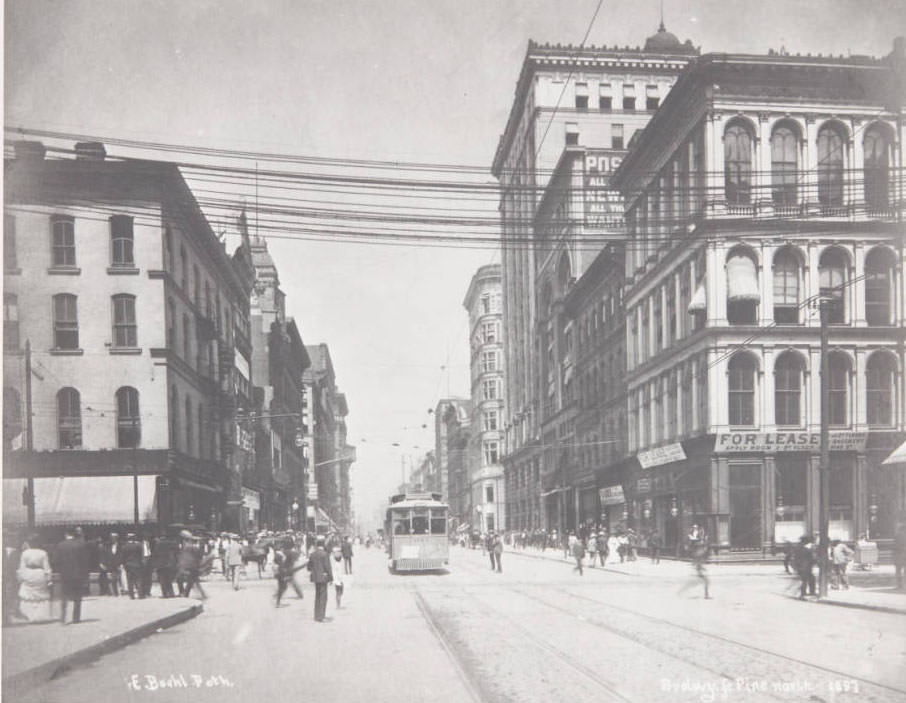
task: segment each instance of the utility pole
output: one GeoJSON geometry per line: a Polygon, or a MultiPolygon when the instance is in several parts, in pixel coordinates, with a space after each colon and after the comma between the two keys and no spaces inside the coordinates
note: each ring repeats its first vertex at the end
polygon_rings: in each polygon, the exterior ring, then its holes
{"type": "Polygon", "coordinates": [[[831,305],[835,303],[830,297],[822,296],[820,300],[820,352],[821,362],[820,397],[821,413],[820,436],[819,493],[819,537],[818,554],[819,576],[819,598],[827,597],[828,575],[828,548],[829,468],[830,459],[829,440],[830,384],[829,380],[828,327],[828,317],[831,305]]]}
{"type": "MultiPolygon", "coordinates": [[[[26,452],[29,457],[33,451],[33,430],[32,407],[32,386],[31,349],[30,338],[25,341],[25,412],[26,452]]],[[[35,499],[34,478],[29,474],[26,485],[26,494],[27,522],[29,531],[34,530],[36,521],[35,508],[35,499]]]]}

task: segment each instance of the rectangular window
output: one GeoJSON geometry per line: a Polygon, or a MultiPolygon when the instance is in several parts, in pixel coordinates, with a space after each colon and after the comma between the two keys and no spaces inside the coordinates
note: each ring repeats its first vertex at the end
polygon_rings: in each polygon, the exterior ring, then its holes
{"type": "Polygon", "coordinates": [[[59,349],[68,349],[73,350],[79,348],[79,336],[77,312],[77,297],[69,294],[60,294],[53,297],[53,310],[54,348],[59,349]]]}
{"type": "Polygon", "coordinates": [[[612,149],[624,149],[624,133],[622,124],[611,124],[612,140],[612,149]]]}
{"type": "Polygon", "coordinates": [[[613,97],[612,99],[612,87],[610,83],[601,83],[599,86],[599,110],[604,111],[610,111],[612,108],[613,97]]]}
{"type": "Polygon", "coordinates": [[[76,257],[74,235],[74,221],[72,217],[64,216],[53,216],[52,221],[52,266],[57,267],[76,267],[76,257]]]}
{"type": "Polygon", "coordinates": [[[5,350],[18,350],[20,345],[18,309],[18,300],[16,295],[12,294],[4,294],[4,314],[3,337],[3,345],[5,350]]]}
{"type": "Polygon", "coordinates": [[[657,110],[659,106],[659,100],[658,89],[656,85],[646,85],[646,110],[653,111],[657,110]]]}
{"type": "Polygon", "coordinates": [[[566,123],[565,129],[566,131],[566,145],[578,145],[579,141],[579,135],[578,124],[574,123],[566,123]]]}
{"type": "Polygon", "coordinates": [[[18,269],[17,261],[16,240],[15,224],[16,224],[15,216],[8,214],[4,214],[4,244],[3,248],[4,264],[4,270],[8,271],[18,269]]]}
{"type": "Polygon", "coordinates": [[[495,440],[490,442],[485,442],[483,446],[484,448],[484,458],[486,466],[494,465],[498,463],[498,444],[495,440]]]}
{"type": "Polygon", "coordinates": [[[655,353],[663,349],[663,326],[661,299],[660,291],[658,289],[653,298],[653,305],[652,322],[655,334],[655,340],[654,351],[655,353]]]}
{"type": "Polygon", "coordinates": [[[634,84],[624,84],[623,89],[623,96],[622,105],[624,111],[634,111],[636,107],[635,88],[634,84]]]}
{"type": "Polygon", "coordinates": [[[483,382],[483,400],[493,400],[498,398],[498,383],[497,379],[488,379],[483,382]]]}
{"type": "Polygon", "coordinates": [[[588,110],[588,101],[589,97],[588,92],[588,85],[584,82],[577,82],[575,85],[575,106],[577,110],[588,110]]]}
{"type": "Polygon", "coordinates": [[[498,414],[496,410],[485,410],[483,413],[483,423],[485,431],[496,431],[498,428],[498,414]]]}
{"type": "Polygon", "coordinates": [[[134,259],[133,218],[129,216],[117,215],[110,218],[112,253],[112,266],[118,266],[129,267],[134,266],[134,259]]]}
{"type": "Polygon", "coordinates": [[[494,503],[494,490],[493,486],[486,486],[485,493],[486,503],[494,503]]]}
{"type": "Polygon", "coordinates": [[[128,295],[118,295],[113,297],[113,315],[114,319],[113,338],[113,347],[137,348],[137,331],[134,296],[128,295]]]}
{"type": "Polygon", "coordinates": [[[481,314],[486,314],[490,313],[490,294],[486,294],[481,296],[480,300],[480,304],[481,314]]]}
{"type": "Polygon", "coordinates": [[[496,342],[498,338],[497,329],[497,322],[486,322],[482,324],[481,330],[483,343],[492,343],[496,342]]]}
{"type": "Polygon", "coordinates": [[[496,351],[487,351],[482,353],[481,368],[483,372],[492,372],[498,370],[498,356],[496,351]]]}

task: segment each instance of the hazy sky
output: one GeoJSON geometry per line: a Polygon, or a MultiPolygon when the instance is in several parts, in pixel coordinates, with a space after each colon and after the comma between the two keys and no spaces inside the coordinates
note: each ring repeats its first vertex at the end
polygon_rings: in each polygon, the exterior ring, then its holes
{"type": "MultiPolygon", "coordinates": [[[[472,178],[491,182],[489,170],[499,134],[504,128],[528,40],[578,45],[594,12],[598,0],[120,0],[6,0],[5,7],[5,119],[7,125],[165,143],[326,157],[484,165],[489,172],[472,178]]],[[[446,394],[468,395],[468,329],[462,302],[475,269],[500,259],[494,251],[372,246],[274,240],[269,245],[286,292],[288,313],[296,317],[306,344],[328,342],[340,386],[349,400],[349,441],[359,448],[353,472],[355,504],[366,519],[400,480],[400,467],[433,446],[429,409],[446,394]]],[[[894,36],[906,34],[906,0],[664,0],[666,28],[708,51],[763,53],[784,46],[789,52],[888,54],[894,36]]],[[[638,46],[658,28],[660,0],[604,0],[587,43],[638,46]]],[[[493,201],[469,205],[496,213],[493,201]]]]}

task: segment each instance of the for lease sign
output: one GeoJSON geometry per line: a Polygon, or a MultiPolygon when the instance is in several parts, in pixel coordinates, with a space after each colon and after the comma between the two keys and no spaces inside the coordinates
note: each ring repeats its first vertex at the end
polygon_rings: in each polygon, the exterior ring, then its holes
{"type": "MultiPolygon", "coordinates": [[[[801,451],[816,452],[820,451],[820,432],[728,432],[716,434],[714,452],[720,453],[762,452],[771,453],[790,451],[801,451]]],[[[834,451],[864,451],[868,432],[832,432],[829,437],[829,450],[834,451]]]]}

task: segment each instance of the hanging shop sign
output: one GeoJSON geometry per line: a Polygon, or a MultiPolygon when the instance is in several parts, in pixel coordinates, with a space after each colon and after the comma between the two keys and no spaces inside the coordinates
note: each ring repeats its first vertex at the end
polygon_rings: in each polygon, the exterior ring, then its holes
{"type": "Polygon", "coordinates": [[[681,444],[677,443],[674,443],[637,453],[637,458],[642,468],[646,469],[665,464],[684,460],[687,458],[685,453],[681,444]]]}
{"type": "MultiPolygon", "coordinates": [[[[819,452],[821,448],[820,432],[772,432],[768,433],[748,432],[730,432],[716,434],[714,453],[731,453],[754,452],[773,453],[791,451],[819,452]]],[[[832,432],[829,437],[829,451],[865,451],[868,432],[832,432]]]]}
{"type": "Polygon", "coordinates": [[[603,487],[599,489],[599,494],[601,505],[614,505],[624,503],[625,499],[622,485],[617,485],[613,486],[603,487]]]}

